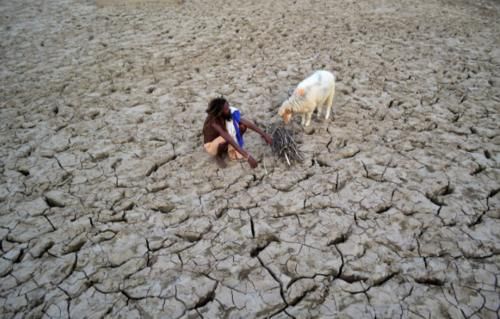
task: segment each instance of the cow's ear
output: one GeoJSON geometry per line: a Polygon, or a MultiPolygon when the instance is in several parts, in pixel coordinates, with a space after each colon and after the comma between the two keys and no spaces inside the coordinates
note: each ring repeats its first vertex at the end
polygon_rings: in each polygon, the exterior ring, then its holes
{"type": "Polygon", "coordinates": [[[302,88],[297,88],[296,93],[297,95],[302,97],[303,95],[304,97],[305,92],[306,91],[302,88]]]}
{"type": "Polygon", "coordinates": [[[283,119],[286,125],[290,120],[293,112],[291,110],[287,109],[283,115],[283,119]]]}

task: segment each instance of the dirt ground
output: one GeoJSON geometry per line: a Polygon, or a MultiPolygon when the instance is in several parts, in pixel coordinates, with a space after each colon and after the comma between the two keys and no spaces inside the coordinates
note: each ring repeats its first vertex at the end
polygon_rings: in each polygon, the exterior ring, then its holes
{"type": "Polygon", "coordinates": [[[0,1],[0,245],[0,312],[2,318],[487,318],[500,317],[500,2],[491,0],[277,1],[179,1],[96,1],[85,0],[5,1],[0,1]],[[201,130],[208,101],[221,94],[263,128],[280,121],[276,110],[296,84],[319,68],[331,71],[338,77],[333,120],[313,119],[312,131],[303,132],[295,117],[293,125],[306,160],[287,168],[256,133],[246,135],[247,148],[260,164],[253,171],[246,162],[233,162],[222,170],[203,152],[201,130]]]}

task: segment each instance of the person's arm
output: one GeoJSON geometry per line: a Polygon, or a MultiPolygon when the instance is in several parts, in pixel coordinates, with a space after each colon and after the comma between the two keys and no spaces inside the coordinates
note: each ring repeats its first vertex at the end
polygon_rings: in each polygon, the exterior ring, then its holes
{"type": "Polygon", "coordinates": [[[256,161],[250,154],[240,147],[238,143],[223,129],[217,124],[213,122],[212,126],[224,139],[225,140],[235,148],[237,152],[241,154],[248,162],[252,168],[253,168],[257,167],[257,163],[256,161]]]}
{"type": "Polygon", "coordinates": [[[259,128],[252,122],[243,118],[239,121],[250,129],[256,132],[270,145],[272,144],[272,140],[271,136],[263,131],[259,128]]]}

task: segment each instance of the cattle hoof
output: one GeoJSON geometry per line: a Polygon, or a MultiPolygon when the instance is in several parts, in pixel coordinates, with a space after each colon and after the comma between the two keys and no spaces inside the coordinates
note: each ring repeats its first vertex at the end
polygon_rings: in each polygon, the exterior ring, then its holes
{"type": "Polygon", "coordinates": [[[305,126],[304,128],[304,132],[308,135],[310,135],[314,133],[315,131],[315,129],[313,127],[309,126],[305,126]]]}

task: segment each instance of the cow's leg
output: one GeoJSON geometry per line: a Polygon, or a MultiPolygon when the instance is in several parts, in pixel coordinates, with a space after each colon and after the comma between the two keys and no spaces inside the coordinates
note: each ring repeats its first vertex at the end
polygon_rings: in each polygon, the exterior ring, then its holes
{"type": "Polygon", "coordinates": [[[333,86],[332,91],[327,100],[326,107],[326,112],[325,119],[328,120],[330,116],[331,111],[333,103],[333,100],[335,92],[335,86],[334,88],[333,86]]]}
{"type": "Polygon", "coordinates": [[[302,113],[301,116],[301,125],[304,126],[306,122],[306,113],[302,113]]]}
{"type": "Polygon", "coordinates": [[[309,126],[311,122],[312,112],[305,113],[307,114],[307,120],[305,125],[306,127],[309,126]]]}

